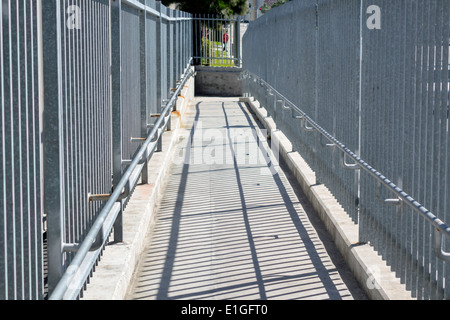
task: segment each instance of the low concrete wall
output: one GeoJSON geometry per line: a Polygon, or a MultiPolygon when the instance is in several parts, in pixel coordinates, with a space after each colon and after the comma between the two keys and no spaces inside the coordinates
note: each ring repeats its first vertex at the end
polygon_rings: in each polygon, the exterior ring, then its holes
{"type": "Polygon", "coordinates": [[[241,74],[242,68],[232,67],[219,67],[198,66],[194,67],[197,73],[195,80],[195,95],[200,96],[212,96],[231,97],[242,96],[242,88],[241,81],[238,80],[239,75],[241,74]]]}

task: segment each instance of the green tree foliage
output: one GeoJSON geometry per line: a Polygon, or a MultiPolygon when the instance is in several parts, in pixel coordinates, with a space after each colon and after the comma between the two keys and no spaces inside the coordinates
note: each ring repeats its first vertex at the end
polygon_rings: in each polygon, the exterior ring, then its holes
{"type": "Polygon", "coordinates": [[[179,8],[184,11],[192,13],[213,14],[217,14],[226,16],[230,17],[234,15],[245,15],[248,11],[248,5],[247,0],[181,0],[177,1],[171,0],[163,0],[162,3],[167,6],[173,3],[179,4],[179,8]]]}
{"type": "Polygon", "coordinates": [[[262,13],[266,13],[267,12],[272,8],[274,8],[280,6],[285,3],[290,1],[292,0],[276,0],[272,5],[268,5],[265,1],[264,3],[260,9],[262,13]]]}

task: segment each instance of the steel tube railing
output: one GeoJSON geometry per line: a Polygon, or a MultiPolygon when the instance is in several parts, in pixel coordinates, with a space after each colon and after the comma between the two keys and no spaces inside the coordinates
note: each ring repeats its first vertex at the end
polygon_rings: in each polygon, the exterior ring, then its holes
{"type": "Polygon", "coordinates": [[[367,163],[352,151],[325,130],[294,104],[290,101],[264,80],[247,70],[244,70],[240,79],[250,78],[254,78],[284,101],[285,106],[288,106],[301,115],[300,119],[311,125],[313,129],[330,142],[344,155],[354,161],[351,169],[355,169],[354,165],[356,165],[357,169],[361,169],[372,177],[378,183],[383,186],[415,211],[427,220],[436,229],[434,245],[435,252],[438,258],[446,261],[450,261],[450,253],[446,253],[442,248],[442,235],[450,239],[450,227],[444,222],[395,184],[367,163]]]}

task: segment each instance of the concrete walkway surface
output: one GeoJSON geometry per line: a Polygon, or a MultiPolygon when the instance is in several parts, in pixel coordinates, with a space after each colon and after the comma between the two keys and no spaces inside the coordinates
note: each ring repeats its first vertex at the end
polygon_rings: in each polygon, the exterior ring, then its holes
{"type": "Polygon", "coordinates": [[[186,118],[176,146],[173,164],[168,173],[167,181],[161,201],[157,206],[155,226],[147,236],[127,299],[172,300],[223,299],[262,300],[289,299],[340,300],[367,299],[322,225],[301,193],[300,188],[291,181],[289,172],[284,172],[276,160],[278,154],[271,152],[262,126],[254,118],[249,108],[237,98],[196,97],[185,113],[186,118]]]}

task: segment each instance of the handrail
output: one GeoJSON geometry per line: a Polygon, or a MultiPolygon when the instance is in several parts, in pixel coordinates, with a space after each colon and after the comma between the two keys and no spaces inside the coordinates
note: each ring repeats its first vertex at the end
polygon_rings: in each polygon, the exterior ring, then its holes
{"type": "MultiPolygon", "coordinates": [[[[85,238],[81,244],[76,246],[77,252],[73,259],[50,296],[48,300],[74,299],[79,293],[81,289],[71,283],[77,273],[77,278],[87,278],[91,268],[85,267],[84,270],[80,270],[85,258],[94,243],[97,247],[99,242],[98,235],[103,228],[105,221],[108,217],[122,193],[123,189],[127,187],[135,169],[146,152],[149,145],[157,134],[162,135],[163,131],[159,129],[168,124],[167,117],[160,116],[149,135],[138,151],[113,192],[97,217],[85,238]]],[[[184,86],[186,82],[194,73],[193,68],[188,68],[182,78],[181,82],[172,96],[161,114],[169,115],[177,99],[179,93],[184,86]]],[[[102,234],[103,235],[102,244],[106,241],[105,236],[108,232],[103,231],[102,234]]],[[[71,245],[68,245],[68,248],[72,248],[71,245]]]]}
{"type": "Polygon", "coordinates": [[[450,261],[450,253],[444,252],[442,248],[442,235],[450,239],[450,227],[417,201],[375,169],[358,156],[320,126],[306,114],[269,84],[259,77],[247,70],[243,70],[240,79],[249,78],[253,78],[258,81],[284,100],[287,105],[291,106],[293,118],[300,119],[308,123],[313,127],[307,127],[308,131],[314,129],[328,140],[334,144],[334,147],[338,148],[341,153],[341,164],[350,169],[362,169],[377,181],[379,188],[383,186],[395,195],[399,199],[381,199],[379,193],[376,195],[385,203],[406,204],[426,219],[431,225],[435,227],[434,244],[434,250],[437,257],[442,260],[446,261],[450,261]],[[346,164],[344,156],[346,156],[355,162],[352,164],[346,164]],[[294,112],[300,113],[301,117],[294,117],[294,112]]]}

